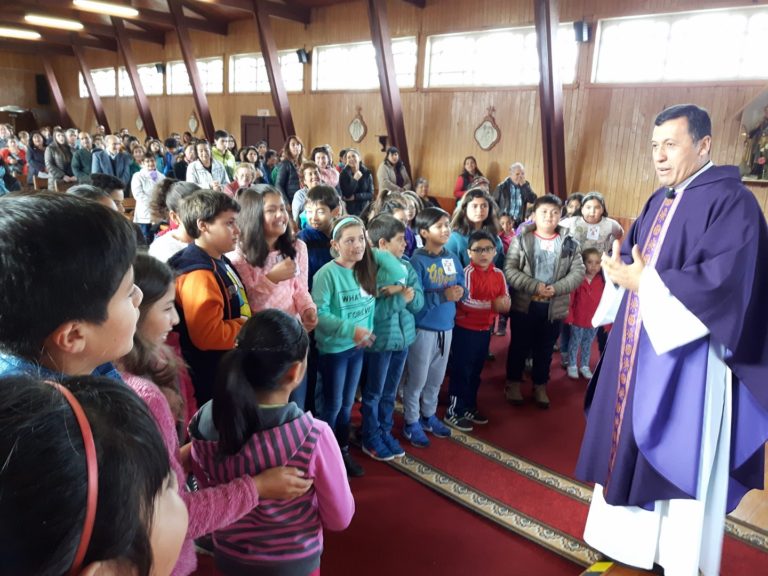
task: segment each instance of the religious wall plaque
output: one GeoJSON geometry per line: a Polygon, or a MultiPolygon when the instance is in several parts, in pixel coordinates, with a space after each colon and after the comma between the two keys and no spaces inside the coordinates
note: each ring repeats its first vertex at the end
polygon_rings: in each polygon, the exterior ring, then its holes
{"type": "Polygon", "coordinates": [[[350,136],[354,142],[359,143],[363,140],[367,133],[367,126],[361,114],[362,108],[358,106],[356,109],[356,114],[349,126],[348,129],[350,136]]]}
{"type": "Polygon", "coordinates": [[[475,130],[474,137],[478,145],[485,151],[491,150],[501,139],[501,131],[497,124],[493,115],[495,111],[495,107],[491,106],[487,108],[487,113],[483,120],[475,130]]]}

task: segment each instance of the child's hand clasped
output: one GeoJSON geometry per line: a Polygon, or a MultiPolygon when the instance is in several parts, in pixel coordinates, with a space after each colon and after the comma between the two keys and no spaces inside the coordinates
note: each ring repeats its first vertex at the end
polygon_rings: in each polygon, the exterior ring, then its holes
{"type": "Polygon", "coordinates": [[[452,286],[448,287],[444,290],[444,293],[446,300],[453,302],[459,301],[463,295],[464,291],[462,286],[457,285],[452,286]]]}
{"type": "Polygon", "coordinates": [[[306,331],[310,332],[315,329],[318,323],[318,318],[317,311],[313,308],[308,308],[302,312],[301,317],[301,321],[306,331]]]}
{"type": "Polygon", "coordinates": [[[509,295],[500,296],[493,300],[493,310],[496,312],[505,313],[509,311],[511,305],[511,301],[509,295]]]}
{"type": "Polygon", "coordinates": [[[375,340],[375,335],[367,330],[359,326],[355,327],[353,339],[355,343],[358,348],[366,348],[371,346],[375,340]]]}
{"type": "Polygon", "coordinates": [[[386,286],[380,287],[380,291],[383,295],[390,296],[400,293],[404,291],[405,287],[401,285],[390,285],[386,286]]]}
{"type": "Polygon", "coordinates": [[[266,276],[271,281],[274,283],[278,283],[282,281],[292,279],[296,274],[297,267],[295,261],[289,257],[284,259],[274,266],[266,276]]]}

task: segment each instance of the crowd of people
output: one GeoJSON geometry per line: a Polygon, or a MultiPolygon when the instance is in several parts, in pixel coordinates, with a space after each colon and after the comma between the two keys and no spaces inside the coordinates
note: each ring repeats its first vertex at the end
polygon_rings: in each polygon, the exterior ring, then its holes
{"type": "MultiPolygon", "coordinates": [[[[395,147],[387,149],[375,182],[356,148],[343,149],[335,166],[330,145],[315,146],[308,161],[302,139],[290,135],[279,155],[262,142],[239,150],[229,133],[217,130],[213,144],[174,135],[140,145],[128,135],[93,135],[75,131],[34,132],[26,143],[4,130],[2,167],[21,166],[21,174],[67,183],[65,194],[3,191],[0,213],[0,248],[5,266],[0,288],[0,405],[17,416],[3,419],[2,456],[25,474],[3,479],[27,490],[49,454],[61,450],[60,426],[69,426],[70,459],[60,465],[59,491],[72,486],[72,501],[83,502],[48,538],[65,543],[49,556],[28,552],[24,526],[14,536],[12,567],[14,573],[54,574],[124,557],[148,574],[148,557],[155,574],[192,574],[196,565],[194,541],[211,533],[216,566],[227,575],[260,568],[275,574],[319,575],[323,529],[342,530],[350,524],[355,506],[348,479],[365,475],[348,446],[355,435],[369,458],[386,462],[405,455],[403,444],[426,450],[434,440],[489,423],[477,397],[492,335],[509,335],[504,398],[513,406],[524,404],[523,376],[528,364],[534,403],[548,409],[550,368],[558,340],[568,377],[592,379],[590,351],[599,332],[592,322],[607,284],[600,267],[625,233],[598,192],[571,195],[564,204],[555,194],[535,195],[518,161],[493,191],[472,157],[466,157],[454,191],[458,204],[450,212],[441,208],[423,177],[413,182],[395,147]],[[144,446],[141,458],[98,459],[98,511],[91,515],[93,454],[128,453],[144,446]],[[110,526],[103,514],[124,518],[102,502],[115,492],[142,513],[110,526]],[[359,393],[363,425],[356,434],[351,429],[352,408],[359,393]],[[132,225],[119,212],[124,196],[136,199],[132,225]],[[447,374],[449,403],[441,417],[437,400],[447,374]],[[403,406],[403,425],[396,430],[393,410],[399,393],[403,406]],[[142,479],[131,487],[105,485],[122,476],[142,479]],[[32,152],[43,145],[45,164],[32,166],[32,152]],[[129,528],[118,549],[105,543],[129,528]],[[77,469],[88,469],[88,485],[79,484],[77,469]],[[9,455],[29,449],[21,463],[9,455]],[[158,546],[156,532],[167,531],[158,546]]],[[[63,514],[73,503],[50,502],[49,514],[63,514]]],[[[2,499],[0,513],[5,516],[23,504],[2,499]]]]}

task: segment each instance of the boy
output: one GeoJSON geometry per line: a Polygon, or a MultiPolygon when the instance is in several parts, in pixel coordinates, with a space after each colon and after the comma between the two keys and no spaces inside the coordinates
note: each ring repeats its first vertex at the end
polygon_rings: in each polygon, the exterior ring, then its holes
{"type": "Polygon", "coordinates": [[[132,264],[136,253],[136,241],[131,223],[118,213],[95,202],[63,194],[41,193],[32,196],[6,197],[0,200],[0,253],[4,262],[0,280],[0,375],[27,373],[58,380],[64,376],[96,374],[121,379],[110,363],[132,350],[142,293],[134,284],[132,264]]]}
{"type": "Polygon", "coordinates": [[[482,369],[487,356],[492,326],[498,313],[509,312],[510,304],[504,273],[493,265],[497,250],[495,238],[488,232],[480,230],[472,233],[468,240],[468,253],[471,263],[463,270],[466,289],[462,298],[457,304],[456,318],[451,347],[452,357],[449,388],[450,402],[443,421],[459,430],[469,431],[473,429],[472,424],[487,424],[488,419],[477,410],[477,395],[482,369]]]}
{"type": "Polygon", "coordinates": [[[511,343],[508,349],[506,399],[515,406],[523,403],[520,387],[526,355],[531,349],[533,361],[532,373],[534,398],[539,408],[546,409],[551,404],[546,392],[554,343],[559,335],[561,322],[568,313],[570,293],[578,287],[584,276],[584,265],[580,256],[578,242],[571,237],[568,230],[559,226],[562,201],[554,195],[543,195],[533,203],[533,223],[521,227],[520,233],[512,240],[505,263],[504,272],[513,294],[510,318],[511,343]]]}
{"type": "Polygon", "coordinates": [[[378,248],[378,257],[392,255],[399,264],[399,273],[394,276],[387,272],[392,268],[379,265],[377,273],[377,289],[373,332],[376,337],[373,344],[366,352],[367,362],[367,381],[363,390],[361,410],[362,416],[362,450],[372,458],[384,461],[403,456],[405,452],[392,434],[395,396],[404,368],[409,346],[415,341],[416,335],[414,314],[420,310],[425,302],[420,280],[410,263],[403,258],[406,246],[405,235],[405,225],[391,215],[383,214],[373,219],[367,229],[369,240],[372,246],[378,248]]]}
{"type": "Polygon", "coordinates": [[[229,137],[230,137],[228,132],[224,130],[216,130],[214,134],[214,146],[211,152],[212,158],[220,163],[224,166],[230,182],[234,177],[234,172],[236,165],[236,160],[233,154],[229,150],[228,145],[229,137]]]}
{"type": "Polygon", "coordinates": [[[299,223],[300,216],[305,209],[306,200],[308,191],[321,183],[319,167],[314,162],[308,161],[304,161],[301,166],[300,178],[303,187],[295,192],[291,205],[293,220],[299,223]]]}
{"type": "Polygon", "coordinates": [[[415,447],[428,447],[430,442],[424,431],[430,432],[437,438],[449,437],[451,432],[436,415],[438,394],[444,377],[450,349],[457,302],[464,294],[464,282],[463,269],[458,256],[444,248],[451,234],[448,213],[441,209],[428,207],[416,216],[415,225],[418,233],[424,241],[424,248],[414,251],[411,263],[422,284],[424,295],[424,306],[415,316],[417,332],[416,339],[410,348],[407,360],[408,378],[404,386],[403,397],[405,426],[402,433],[415,447]]]}
{"type": "Polygon", "coordinates": [[[341,214],[340,199],[337,192],[332,187],[320,185],[313,188],[308,192],[305,206],[308,226],[300,231],[297,236],[307,245],[308,257],[308,286],[310,291],[312,290],[313,276],[321,267],[332,260],[330,249],[331,243],[332,221],[341,214]]]}
{"type": "Polygon", "coordinates": [[[234,347],[236,337],[245,321],[251,314],[242,281],[224,254],[235,249],[239,233],[235,218],[240,209],[239,204],[224,193],[207,190],[199,190],[183,200],[180,216],[188,235],[194,239],[191,244],[170,258],[168,264],[179,274],[176,280],[176,304],[180,318],[179,330],[182,353],[189,365],[198,406],[211,399],[216,372],[219,361],[224,352],[234,347]]]}

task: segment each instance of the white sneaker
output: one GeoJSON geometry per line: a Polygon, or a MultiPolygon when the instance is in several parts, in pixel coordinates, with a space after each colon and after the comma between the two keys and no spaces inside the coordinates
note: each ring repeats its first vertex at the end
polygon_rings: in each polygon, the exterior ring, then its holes
{"type": "Polygon", "coordinates": [[[580,370],[581,375],[587,380],[591,380],[593,376],[593,374],[589,368],[587,367],[582,367],[580,370]]]}
{"type": "Polygon", "coordinates": [[[578,370],[576,366],[568,366],[567,369],[567,374],[569,378],[574,379],[578,379],[579,377],[578,370]]]}

